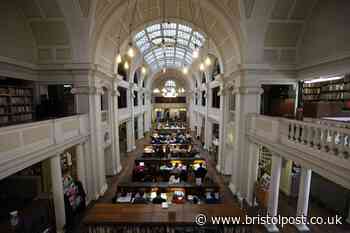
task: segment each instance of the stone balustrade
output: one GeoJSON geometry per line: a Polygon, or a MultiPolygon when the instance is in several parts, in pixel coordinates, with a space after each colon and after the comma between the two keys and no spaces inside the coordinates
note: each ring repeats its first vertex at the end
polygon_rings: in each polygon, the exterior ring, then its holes
{"type": "Polygon", "coordinates": [[[350,188],[350,129],[346,127],[347,124],[324,120],[310,119],[306,121],[299,121],[285,118],[264,116],[255,114],[251,114],[247,116],[246,126],[248,139],[253,142],[264,146],[273,152],[278,154],[286,159],[294,161],[302,165],[305,165],[321,175],[347,188],[350,188]]]}
{"type": "Polygon", "coordinates": [[[61,118],[36,122],[4,127],[0,128],[0,179],[9,175],[17,171],[43,160],[68,147],[78,143],[85,139],[90,134],[88,116],[86,115],[75,115],[61,118]]]}

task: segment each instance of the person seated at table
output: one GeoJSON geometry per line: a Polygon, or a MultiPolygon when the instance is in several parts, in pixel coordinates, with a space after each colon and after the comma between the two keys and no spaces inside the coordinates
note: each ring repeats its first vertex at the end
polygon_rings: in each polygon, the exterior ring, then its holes
{"type": "Polygon", "coordinates": [[[174,191],[173,198],[172,202],[176,204],[184,204],[185,202],[185,195],[184,191],[178,190],[176,191],[174,191]]]}
{"type": "Polygon", "coordinates": [[[170,150],[170,146],[168,145],[166,146],[166,150],[165,154],[166,156],[170,156],[171,152],[170,150]]]}
{"type": "Polygon", "coordinates": [[[179,184],[180,182],[180,176],[178,175],[171,175],[169,179],[169,184],[179,184]]]}
{"type": "Polygon", "coordinates": [[[133,174],[133,180],[138,181],[142,179],[144,175],[145,171],[145,167],[139,163],[137,163],[134,169],[133,174]]]}
{"type": "Polygon", "coordinates": [[[174,168],[171,173],[175,175],[180,175],[182,171],[181,166],[180,168],[179,163],[176,163],[174,168]]]}
{"type": "Polygon", "coordinates": [[[160,190],[157,190],[157,195],[152,201],[153,204],[163,204],[161,203],[166,202],[166,199],[162,198],[161,195],[161,194],[160,190]]]}
{"type": "Polygon", "coordinates": [[[144,192],[142,191],[137,193],[136,192],[133,202],[133,204],[147,204],[147,201],[144,197],[144,192]]]}
{"type": "Polygon", "coordinates": [[[220,202],[219,197],[219,193],[215,193],[211,192],[209,193],[207,193],[206,196],[206,200],[205,200],[207,204],[218,204],[220,202]]]}
{"type": "Polygon", "coordinates": [[[151,144],[160,144],[161,143],[159,138],[157,137],[153,137],[151,141],[151,144]]]}
{"type": "Polygon", "coordinates": [[[173,170],[173,167],[171,163],[165,163],[167,164],[163,164],[160,168],[160,170],[166,170],[170,171],[173,170]]]}
{"type": "Polygon", "coordinates": [[[175,137],[172,137],[169,139],[169,143],[172,144],[176,143],[176,138],[175,137]]]}
{"type": "Polygon", "coordinates": [[[162,147],[160,146],[156,146],[155,149],[155,155],[158,157],[162,157],[163,156],[162,147]]]}
{"type": "Polygon", "coordinates": [[[199,167],[195,170],[195,177],[197,178],[201,178],[202,182],[207,172],[207,168],[206,170],[203,166],[203,163],[199,163],[199,167]]]}
{"type": "Polygon", "coordinates": [[[181,169],[180,178],[181,180],[186,181],[187,181],[188,175],[187,167],[186,165],[182,165],[181,169]]]}

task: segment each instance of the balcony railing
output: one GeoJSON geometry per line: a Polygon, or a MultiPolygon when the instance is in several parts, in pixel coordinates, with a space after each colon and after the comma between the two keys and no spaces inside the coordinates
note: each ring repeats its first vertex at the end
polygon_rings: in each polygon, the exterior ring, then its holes
{"type": "Polygon", "coordinates": [[[88,115],[74,115],[76,116],[65,117],[56,119],[41,121],[33,123],[22,124],[0,128],[0,178],[10,174],[13,170],[34,163],[49,157],[51,151],[57,150],[63,146],[88,135],[89,133],[88,115]]]}
{"type": "Polygon", "coordinates": [[[288,159],[301,163],[305,163],[320,174],[334,180],[346,187],[350,188],[350,128],[345,128],[346,124],[313,119],[309,119],[306,121],[299,121],[276,117],[271,117],[253,114],[248,117],[247,125],[248,129],[248,137],[253,141],[266,146],[272,150],[276,150],[280,154],[288,159]]]}
{"type": "Polygon", "coordinates": [[[313,149],[322,151],[334,156],[335,156],[349,160],[350,146],[350,129],[343,128],[331,126],[323,124],[319,124],[300,121],[290,120],[281,119],[282,131],[282,138],[288,140],[297,144],[303,145],[313,149]]]}

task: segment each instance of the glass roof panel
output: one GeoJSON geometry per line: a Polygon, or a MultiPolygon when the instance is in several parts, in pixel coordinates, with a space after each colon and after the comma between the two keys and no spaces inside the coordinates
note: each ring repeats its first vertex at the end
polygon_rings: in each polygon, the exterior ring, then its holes
{"type": "Polygon", "coordinates": [[[150,65],[151,69],[155,70],[171,66],[172,67],[179,68],[183,66],[192,64],[192,53],[195,46],[202,47],[205,40],[204,36],[190,27],[182,24],[172,23],[163,23],[159,24],[154,24],[145,28],[144,30],[136,34],[134,38],[134,42],[140,50],[144,57],[146,62],[150,65]]]}

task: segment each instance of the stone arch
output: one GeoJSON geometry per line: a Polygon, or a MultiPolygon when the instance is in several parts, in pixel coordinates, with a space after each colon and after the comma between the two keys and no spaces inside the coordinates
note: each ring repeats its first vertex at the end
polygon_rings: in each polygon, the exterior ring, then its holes
{"type": "MultiPolygon", "coordinates": [[[[240,29],[235,26],[226,16],[214,2],[205,0],[207,1],[201,1],[206,15],[215,16],[210,18],[216,19],[216,20],[208,31],[209,36],[217,47],[222,61],[223,67],[227,72],[232,71],[241,62],[240,43],[240,29]]],[[[116,46],[115,38],[119,30],[122,36],[121,41],[125,41],[127,34],[126,30],[119,18],[123,16],[122,12],[125,12],[126,4],[116,1],[106,6],[100,5],[98,12],[99,18],[96,23],[96,34],[99,35],[94,40],[92,51],[92,57],[94,57],[94,63],[100,63],[99,56],[103,53],[103,49],[109,52],[111,47],[116,46]],[[116,28],[117,24],[124,28],[120,29],[116,28]]],[[[152,13],[152,9],[147,9],[144,11],[150,11],[150,17],[141,18],[141,15],[136,21],[136,29],[150,23],[161,20],[159,13],[152,13]]],[[[198,19],[197,14],[192,20],[190,16],[182,15],[169,15],[167,18],[174,20],[174,19],[186,21],[198,28],[203,28],[198,19]]],[[[143,6],[150,8],[151,4],[147,1],[142,1],[143,6]]],[[[108,54],[111,58],[112,61],[113,54],[108,54]]]]}
{"type": "Polygon", "coordinates": [[[146,89],[152,91],[152,88],[154,84],[158,79],[162,79],[164,77],[171,77],[176,80],[180,80],[185,83],[188,88],[187,89],[193,90],[194,86],[194,84],[193,79],[183,74],[182,73],[181,71],[173,69],[170,69],[168,72],[164,73],[161,72],[161,71],[149,78],[146,83],[146,89]]]}

